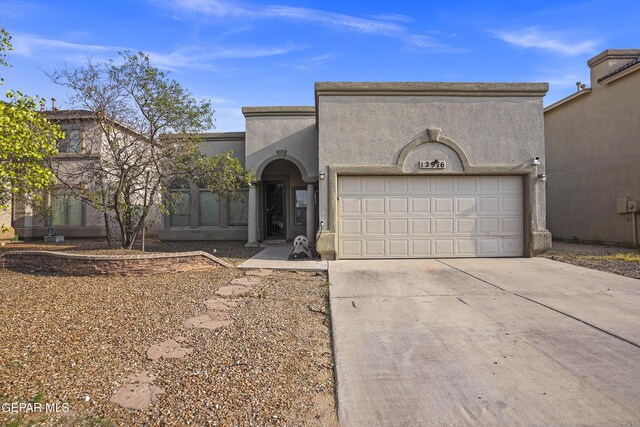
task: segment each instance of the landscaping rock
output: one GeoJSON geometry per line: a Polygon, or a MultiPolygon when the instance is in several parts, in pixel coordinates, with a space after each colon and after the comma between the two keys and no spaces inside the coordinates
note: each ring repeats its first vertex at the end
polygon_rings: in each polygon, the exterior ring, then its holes
{"type": "Polygon", "coordinates": [[[147,350],[147,358],[150,360],[157,360],[161,358],[182,358],[186,356],[192,352],[192,349],[188,348],[182,348],[178,342],[172,339],[170,339],[161,343],[153,345],[147,350]]]}
{"type": "Polygon", "coordinates": [[[251,291],[251,289],[245,286],[239,285],[229,285],[231,286],[226,286],[219,288],[216,292],[217,295],[225,297],[230,296],[243,296],[248,295],[251,291]]]}

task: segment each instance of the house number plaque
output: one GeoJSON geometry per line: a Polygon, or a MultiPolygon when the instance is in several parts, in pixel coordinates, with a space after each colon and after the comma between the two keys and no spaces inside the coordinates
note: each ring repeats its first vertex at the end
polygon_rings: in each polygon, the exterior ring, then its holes
{"type": "Polygon", "coordinates": [[[432,161],[426,160],[420,160],[419,163],[419,168],[422,169],[445,169],[446,167],[446,161],[441,161],[437,159],[436,159],[432,161]]]}

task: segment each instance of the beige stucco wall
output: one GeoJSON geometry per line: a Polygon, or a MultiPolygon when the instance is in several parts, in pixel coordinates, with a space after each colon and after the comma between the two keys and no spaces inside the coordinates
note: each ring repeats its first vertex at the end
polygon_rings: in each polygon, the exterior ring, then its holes
{"type": "Polygon", "coordinates": [[[509,170],[527,170],[525,188],[532,192],[532,201],[527,208],[527,227],[530,232],[545,231],[545,185],[536,179],[538,173],[544,173],[545,163],[542,96],[546,91],[546,85],[470,84],[425,84],[425,89],[414,95],[393,94],[333,93],[326,88],[327,95],[320,94],[317,98],[319,127],[319,172],[327,174],[327,178],[319,181],[320,205],[319,219],[329,228],[331,223],[330,192],[329,166],[341,165],[393,166],[403,148],[416,139],[426,135],[426,128],[441,128],[444,136],[453,141],[466,153],[470,165],[486,173],[504,173],[509,170]],[[534,156],[539,156],[543,163],[537,170],[529,168],[534,156]],[[438,88],[449,89],[446,94],[435,93],[438,88]]]}
{"type": "Polygon", "coordinates": [[[199,135],[203,141],[200,149],[202,153],[209,156],[213,156],[221,154],[225,152],[232,152],[232,155],[239,160],[243,167],[245,167],[245,132],[227,132],[225,133],[207,133],[199,135]]]}
{"type": "Polygon", "coordinates": [[[597,79],[618,66],[622,65],[620,61],[603,61],[592,70],[592,91],[544,112],[547,159],[548,189],[548,228],[556,237],[613,242],[632,242],[631,214],[616,214],[616,198],[627,196],[635,200],[640,200],[640,90],[640,70],[607,84],[597,83],[597,79]]]}
{"type": "Polygon", "coordinates": [[[315,111],[313,107],[246,107],[242,109],[246,119],[246,168],[253,171],[259,179],[262,171],[270,162],[278,158],[277,150],[287,150],[284,158],[291,161],[301,169],[304,181],[313,182],[317,179],[318,171],[318,164],[317,135],[315,117],[315,111]]]}
{"type": "MultiPolygon", "coordinates": [[[[200,226],[200,211],[199,198],[200,190],[193,184],[190,188],[190,227],[171,227],[170,215],[164,215],[158,220],[157,233],[161,240],[170,241],[196,241],[221,240],[246,241],[248,237],[247,226],[228,226],[228,200],[220,200],[219,213],[220,222],[218,226],[200,226]]],[[[245,167],[245,132],[227,132],[225,133],[206,133],[198,135],[202,138],[201,152],[209,156],[214,156],[230,151],[245,167]]]]}

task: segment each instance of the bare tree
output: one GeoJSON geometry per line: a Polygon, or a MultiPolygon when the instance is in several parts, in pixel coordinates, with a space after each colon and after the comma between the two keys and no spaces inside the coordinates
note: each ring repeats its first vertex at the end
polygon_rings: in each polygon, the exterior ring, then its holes
{"type": "Polygon", "coordinates": [[[253,178],[230,153],[207,157],[200,152],[201,141],[197,133],[213,127],[212,109],[209,101],[196,101],[191,94],[165,72],[152,66],[146,53],[122,52],[122,65],[90,62],[78,69],[60,69],[49,74],[51,80],[72,90],[72,106],[90,111],[95,126],[84,135],[89,144],[71,159],[60,160],[53,165],[57,177],[69,190],[104,214],[106,223],[112,215],[125,248],[132,248],[153,210],[169,213],[176,202],[169,191],[171,183],[191,181],[202,187],[223,197],[232,197],[239,189],[248,185],[253,178]]]}

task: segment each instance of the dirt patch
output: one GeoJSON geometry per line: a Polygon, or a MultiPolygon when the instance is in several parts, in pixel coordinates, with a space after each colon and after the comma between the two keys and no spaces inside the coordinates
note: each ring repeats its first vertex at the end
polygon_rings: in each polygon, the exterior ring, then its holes
{"type": "MultiPolygon", "coordinates": [[[[208,313],[205,301],[210,301],[219,288],[244,275],[240,270],[221,269],[203,272],[194,272],[138,278],[71,277],[25,274],[0,270],[0,334],[4,343],[0,348],[0,401],[7,402],[67,403],[71,411],[65,414],[24,414],[23,425],[33,421],[41,425],[200,425],[329,425],[335,422],[333,402],[333,365],[327,316],[307,308],[325,306],[325,276],[303,276],[289,272],[275,272],[251,288],[251,292],[228,311],[232,324],[215,330],[183,327],[183,320],[208,313]],[[180,336],[180,347],[194,350],[186,357],[148,360],[146,352],[149,347],[180,336]],[[135,411],[109,401],[123,388],[138,388],[151,402],[147,409],[135,411]],[[142,372],[154,376],[153,384],[125,380],[142,372]]],[[[18,414],[0,413],[0,426],[18,418],[18,414]]]]}
{"type": "Polygon", "coordinates": [[[592,269],[598,270],[633,278],[640,279],[640,250],[607,245],[602,245],[571,243],[554,241],[552,249],[543,256],[554,260],[592,269]]]}

